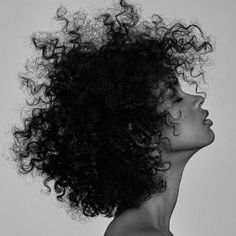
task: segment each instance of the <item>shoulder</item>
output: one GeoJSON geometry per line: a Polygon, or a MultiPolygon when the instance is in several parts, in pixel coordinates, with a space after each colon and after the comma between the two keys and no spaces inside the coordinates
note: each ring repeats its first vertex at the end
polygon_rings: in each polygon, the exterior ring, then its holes
{"type": "Polygon", "coordinates": [[[126,230],[110,231],[105,233],[104,236],[168,236],[166,235],[161,232],[155,231],[157,230],[153,231],[155,230],[149,231],[144,230],[130,229],[124,229],[126,230]]]}
{"type": "Polygon", "coordinates": [[[127,225],[117,224],[113,222],[111,222],[107,228],[105,232],[104,236],[166,236],[166,235],[159,231],[154,229],[146,229],[142,227],[138,226],[130,225],[129,226],[127,225]]]}

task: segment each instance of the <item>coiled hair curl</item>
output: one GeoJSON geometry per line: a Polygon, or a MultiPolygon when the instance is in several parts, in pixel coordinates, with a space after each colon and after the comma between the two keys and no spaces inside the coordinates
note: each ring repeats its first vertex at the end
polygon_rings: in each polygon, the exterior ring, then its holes
{"type": "Polygon", "coordinates": [[[102,214],[108,217],[120,214],[123,210],[139,206],[142,201],[146,200],[155,192],[164,192],[167,184],[161,172],[169,169],[171,164],[163,161],[161,151],[158,147],[163,138],[161,134],[161,127],[166,124],[167,110],[159,112],[156,108],[166,100],[165,91],[171,90],[171,99],[176,98],[177,94],[174,86],[182,79],[197,86],[196,78],[205,78],[202,68],[206,54],[213,50],[209,37],[205,37],[200,27],[195,24],[187,25],[182,22],[176,22],[171,25],[164,24],[162,17],[154,13],[151,22],[145,21],[139,22],[140,16],[136,8],[124,0],[120,0],[118,7],[111,12],[105,12],[93,18],[93,22],[87,19],[87,15],[81,11],[68,15],[67,10],[62,5],[56,12],[56,20],[62,23],[61,29],[52,33],[39,32],[32,35],[32,42],[37,52],[36,56],[26,63],[26,71],[19,75],[23,86],[27,87],[33,100],[26,103],[31,109],[30,115],[24,119],[24,129],[13,127],[14,144],[11,146],[17,166],[19,174],[36,173],[44,177],[44,184],[50,192],[49,181],[53,180],[58,201],[66,203],[71,212],[81,212],[86,216],[92,217],[102,214]],[[160,155],[153,157],[149,153],[156,148],[160,150],[160,155]],[[152,136],[159,137],[153,146],[152,136]],[[188,74],[193,79],[187,80],[188,74]],[[170,164],[166,169],[165,164],[170,164]]]}

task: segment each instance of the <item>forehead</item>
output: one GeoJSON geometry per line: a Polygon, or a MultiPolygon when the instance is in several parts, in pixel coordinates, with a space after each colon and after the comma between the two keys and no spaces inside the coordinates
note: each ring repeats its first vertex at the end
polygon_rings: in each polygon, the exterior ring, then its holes
{"type": "Polygon", "coordinates": [[[176,98],[176,96],[180,95],[180,94],[182,91],[179,81],[175,84],[173,84],[167,85],[166,82],[161,82],[159,85],[157,90],[158,94],[159,95],[163,95],[163,97],[167,102],[167,100],[171,100],[175,98],[176,98]]]}
{"type": "Polygon", "coordinates": [[[161,112],[168,108],[171,108],[174,103],[173,102],[174,100],[180,96],[182,91],[179,82],[168,86],[166,82],[165,81],[161,81],[158,85],[157,89],[155,90],[155,94],[158,98],[158,107],[157,105],[158,111],[160,111],[161,112]]]}

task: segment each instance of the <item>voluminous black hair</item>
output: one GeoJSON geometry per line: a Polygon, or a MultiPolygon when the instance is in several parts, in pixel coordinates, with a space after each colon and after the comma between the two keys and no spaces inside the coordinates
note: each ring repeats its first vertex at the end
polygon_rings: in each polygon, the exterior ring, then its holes
{"type": "Polygon", "coordinates": [[[116,8],[108,10],[89,20],[86,14],[80,11],[68,15],[66,8],[62,6],[57,10],[55,18],[63,24],[60,30],[52,32],[38,32],[31,35],[32,42],[37,52],[36,56],[26,63],[26,70],[19,75],[23,86],[27,87],[34,100],[26,102],[30,109],[30,114],[24,118],[24,129],[13,127],[14,142],[11,147],[19,174],[36,173],[44,178],[44,184],[50,192],[49,181],[54,181],[54,187],[58,200],[66,205],[71,212],[81,212],[86,216],[92,217],[102,214],[109,218],[127,209],[137,207],[155,192],[165,192],[167,184],[161,172],[170,169],[171,164],[163,161],[161,151],[158,147],[163,139],[161,129],[166,123],[168,111],[156,109],[168,98],[164,94],[168,89],[171,100],[177,97],[175,87],[181,78],[187,82],[198,86],[197,78],[204,78],[204,72],[202,67],[205,62],[206,54],[214,50],[209,38],[205,36],[199,26],[195,24],[187,25],[183,22],[177,22],[170,24],[166,24],[161,16],[153,14],[150,21],[140,21],[140,16],[136,7],[122,0],[116,8]],[[154,157],[149,153],[157,148],[161,154],[154,157]],[[151,143],[155,135],[156,144],[151,143]]]}

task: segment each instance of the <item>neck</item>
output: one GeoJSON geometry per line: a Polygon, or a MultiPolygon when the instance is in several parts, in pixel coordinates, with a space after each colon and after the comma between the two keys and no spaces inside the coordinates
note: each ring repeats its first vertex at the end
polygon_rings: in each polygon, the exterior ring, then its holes
{"type": "Polygon", "coordinates": [[[164,153],[164,156],[169,157],[165,159],[171,162],[171,168],[165,171],[163,175],[167,183],[167,187],[165,193],[157,193],[153,194],[149,200],[144,202],[138,210],[140,212],[139,216],[141,216],[142,220],[146,221],[150,226],[163,232],[170,233],[170,228],[169,230],[170,223],[170,219],[176,204],[178,198],[179,190],[183,172],[187,162],[190,158],[197,150],[189,150],[185,151],[171,153],[167,153],[169,154],[164,153]]]}
{"type": "Polygon", "coordinates": [[[171,167],[164,176],[167,183],[167,187],[165,192],[163,193],[157,193],[153,194],[151,198],[147,201],[142,204],[140,208],[140,212],[147,220],[149,224],[150,225],[155,228],[164,232],[170,232],[170,219],[176,204],[178,197],[180,184],[184,168],[185,167],[180,167],[174,166],[174,164],[173,163],[171,167]]]}
{"type": "Polygon", "coordinates": [[[171,161],[171,166],[169,170],[165,171],[163,175],[167,183],[167,187],[165,193],[157,193],[153,194],[149,200],[143,202],[139,208],[129,210],[126,212],[127,216],[126,220],[136,222],[136,223],[145,227],[153,228],[169,235],[174,235],[170,231],[170,219],[176,204],[178,197],[180,184],[184,168],[186,164],[190,158],[197,150],[193,151],[193,150],[189,151],[176,153],[168,154],[166,160],[171,161]]]}

